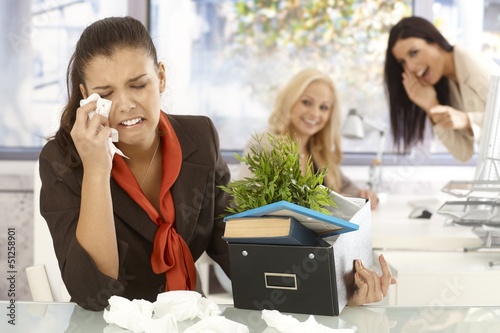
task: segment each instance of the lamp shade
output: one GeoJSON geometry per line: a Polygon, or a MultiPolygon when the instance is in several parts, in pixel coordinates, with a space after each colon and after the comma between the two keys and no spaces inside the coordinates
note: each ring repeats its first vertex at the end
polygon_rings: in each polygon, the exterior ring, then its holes
{"type": "Polygon", "coordinates": [[[362,118],[357,114],[355,110],[350,110],[344,122],[342,131],[342,135],[345,137],[355,139],[360,139],[364,138],[364,131],[362,118]]]}

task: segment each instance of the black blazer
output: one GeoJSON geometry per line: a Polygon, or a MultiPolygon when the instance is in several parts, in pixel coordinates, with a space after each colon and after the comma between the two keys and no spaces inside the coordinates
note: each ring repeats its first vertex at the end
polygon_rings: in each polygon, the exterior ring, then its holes
{"type": "MultiPolygon", "coordinates": [[[[48,225],[53,241],[63,279],[73,301],[89,310],[101,310],[107,306],[109,297],[118,295],[131,299],[144,299],[155,302],[157,294],[164,291],[165,283],[165,274],[155,274],[152,270],[150,259],[153,242],[157,227],[144,210],[110,177],[110,183],[119,253],[120,267],[118,280],[112,279],[99,271],[91,258],[76,240],[76,228],[79,216],[83,170],[82,166],[71,168],[57,142],[51,140],[43,147],[39,159],[39,168],[42,184],[40,196],[40,210],[48,225]]],[[[229,195],[221,190],[218,186],[227,184],[230,178],[229,170],[220,153],[218,135],[214,126],[209,118],[202,116],[193,116],[167,115],[181,144],[183,160],[179,176],[171,189],[176,211],[175,228],[187,243],[195,262],[205,250],[223,269],[229,276],[229,264],[227,244],[222,238],[224,227],[221,217],[228,205],[229,195]]]]}

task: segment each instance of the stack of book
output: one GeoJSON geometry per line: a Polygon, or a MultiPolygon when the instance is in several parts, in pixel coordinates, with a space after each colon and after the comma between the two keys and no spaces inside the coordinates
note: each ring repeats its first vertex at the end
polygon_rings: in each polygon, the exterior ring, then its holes
{"type": "Polygon", "coordinates": [[[336,205],[327,208],[330,214],[326,214],[285,201],[281,201],[229,216],[223,220],[226,224],[224,238],[229,243],[284,245],[297,245],[314,246],[318,245],[318,239],[353,231],[360,229],[358,225],[349,221],[365,203],[366,199],[345,197],[332,191],[336,205]]]}

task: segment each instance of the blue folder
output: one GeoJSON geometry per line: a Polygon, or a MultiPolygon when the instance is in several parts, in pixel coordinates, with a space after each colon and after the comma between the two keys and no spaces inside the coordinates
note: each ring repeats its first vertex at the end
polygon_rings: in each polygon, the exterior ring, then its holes
{"type": "Polygon", "coordinates": [[[251,217],[272,216],[292,216],[308,228],[316,232],[321,237],[327,237],[348,232],[357,230],[359,229],[359,225],[334,216],[322,213],[302,206],[285,201],[281,201],[259,207],[225,217],[224,222],[233,218],[251,217]]]}

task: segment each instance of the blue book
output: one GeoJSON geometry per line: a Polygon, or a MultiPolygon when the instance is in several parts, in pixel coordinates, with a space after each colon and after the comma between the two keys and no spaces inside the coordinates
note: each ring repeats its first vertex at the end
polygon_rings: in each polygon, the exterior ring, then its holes
{"type": "Polygon", "coordinates": [[[302,206],[285,201],[281,201],[252,209],[225,217],[224,220],[226,223],[232,219],[236,218],[251,217],[278,216],[289,217],[293,217],[303,225],[314,232],[322,238],[357,230],[359,229],[359,225],[348,221],[338,217],[322,213],[302,206]]]}
{"type": "Polygon", "coordinates": [[[262,217],[249,217],[233,218],[226,221],[225,232],[223,238],[229,243],[259,244],[280,245],[293,245],[318,246],[318,235],[313,231],[307,228],[293,217],[271,216],[266,216],[262,217]]]}

